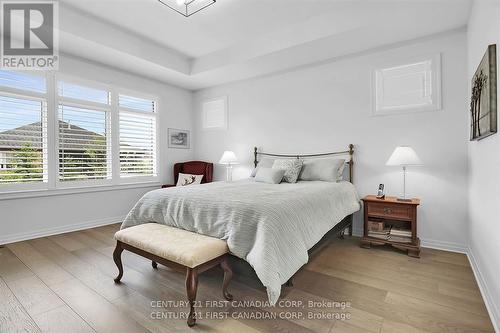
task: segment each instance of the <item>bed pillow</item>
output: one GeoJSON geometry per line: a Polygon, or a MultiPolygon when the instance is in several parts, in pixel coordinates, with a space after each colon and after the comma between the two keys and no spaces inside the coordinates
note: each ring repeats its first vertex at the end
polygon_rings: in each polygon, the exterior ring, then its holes
{"type": "Polygon", "coordinates": [[[257,170],[257,172],[255,178],[255,182],[260,182],[272,184],[277,184],[281,183],[285,173],[285,170],[279,169],[277,169],[262,167],[257,170]]]}
{"type": "Polygon", "coordinates": [[[322,181],[335,182],[343,180],[343,174],[345,163],[345,159],[329,158],[317,158],[319,159],[304,160],[303,167],[298,180],[313,181],[322,181]]]}
{"type": "Polygon", "coordinates": [[[257,172],[259,168],[263,167],[267,168],[271,168],[273,166],[274,160],[275,159],[263,158],[258,162],[258,163],[257,167],[253,169],[252,174],[251,172],[251,177],[255,177],[257,172]]]}
{"type": "Polygon", "coordinates": [[[176,186],[185,186],[190,185],[201,184],[202,178],[203,180],[203,175],[196,175],[179,173],[178,180],[176,186]]]}
{"type": "Polygon", "coordinates": [[[290,183],[296,183],[302,168],[303,161],[298,159],[278,159],[274,161],[272,168],[275,169],[280,169],[285,170],[285,175],[284,173],[283,181],[290,183]]]}

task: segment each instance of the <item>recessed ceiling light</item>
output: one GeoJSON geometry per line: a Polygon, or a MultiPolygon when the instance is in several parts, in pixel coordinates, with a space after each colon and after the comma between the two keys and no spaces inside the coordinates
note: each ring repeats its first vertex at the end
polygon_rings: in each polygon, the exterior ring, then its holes
{"type": "Polygon", "coordinates": [[[215,3],[217,0],[157,0],[163,4],[184,16],[188,17],[215,3]]]}

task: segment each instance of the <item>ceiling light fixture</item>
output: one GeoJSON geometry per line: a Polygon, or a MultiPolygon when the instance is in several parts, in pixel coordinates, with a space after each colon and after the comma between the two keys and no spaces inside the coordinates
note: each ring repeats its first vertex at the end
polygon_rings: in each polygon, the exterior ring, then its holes
{"type": "Polygon", "coordinates": [[[215,3],[217,0],[157,0],[161,3],[177,12],[186,17],[188,17],[215,3]]]}

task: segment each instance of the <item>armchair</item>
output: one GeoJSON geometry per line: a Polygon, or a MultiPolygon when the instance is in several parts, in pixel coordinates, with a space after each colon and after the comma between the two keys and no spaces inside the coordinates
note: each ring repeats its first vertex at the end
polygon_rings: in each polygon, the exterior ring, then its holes
{"type": "Polygon", "coordinates": [[[191,161],[187,162],[176,163],[174,166],[174,184],[164,185],[161,187],[164,188],[172,187],[176,186],[178,179],[180,173],[198,175],[203,175],[203,179],[202,179],[201,183],[208,183],[212,182],[213,178],[213,163],[211,163],[200,161],[191,161]]]}

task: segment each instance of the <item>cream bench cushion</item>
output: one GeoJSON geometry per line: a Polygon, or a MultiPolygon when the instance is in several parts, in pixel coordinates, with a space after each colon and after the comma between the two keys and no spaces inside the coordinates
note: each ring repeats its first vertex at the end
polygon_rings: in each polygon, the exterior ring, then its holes
{"type": "Polygon", "coordinates": [[[155,223],[147,223],[118,231],[115,235],[116,240],[173,262],[192,268],[218,257],[228,252],[228,248],[226,242],[222,240],[177,228],[155,223]]]}

